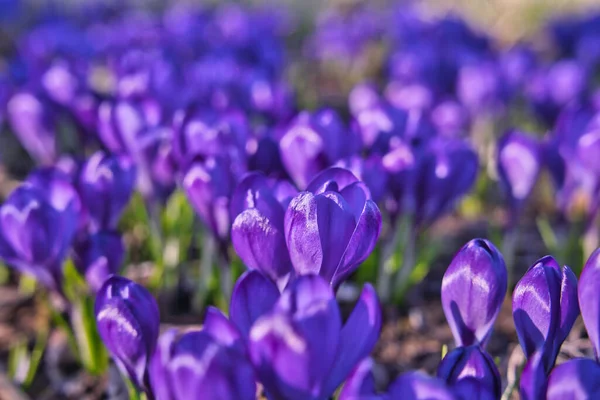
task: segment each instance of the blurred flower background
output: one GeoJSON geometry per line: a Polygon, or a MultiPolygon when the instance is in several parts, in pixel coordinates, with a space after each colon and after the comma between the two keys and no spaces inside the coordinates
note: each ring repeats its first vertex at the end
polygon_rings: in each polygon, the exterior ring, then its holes
{"type": "Polygon", "coordinates": [[[561,379],[583,380],[572,363],[552,369],[570,357],[591,356],[580,365],[598,365],[590,358],[597,345],[595,322],[592,290],[599,242],[600,178],[600,9],[594,0],[434,0],[76,1],[0,1],[0,398],[195,398],[242,399],[263,395],[273,399],[367,399],[373,393],[395,399],[410,388],[430,387],[461,400],[474,390],[484,398],[544,398],[560,392],[561,379]],[[426,377],[411,370],[422,370],[438,377],[426,377]],[[202,370],[206,354],[215,358],[202,370]],[[291,372],[285,364],[305,366],[291,372]]]}

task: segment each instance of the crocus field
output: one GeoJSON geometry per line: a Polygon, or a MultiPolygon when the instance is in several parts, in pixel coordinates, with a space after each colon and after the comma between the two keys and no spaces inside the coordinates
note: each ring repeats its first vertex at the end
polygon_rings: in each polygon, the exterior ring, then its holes
{"type": "Polygon", "coordinates": [[[481,400],[600,400],[600,8],[578,13],[558,12],[543,18],[522,37],[510,40],[459,13],[432,13],[418,1],[291,1],[38,1],[0,0],[0,400],[98,399],[171,400],[481,400]]]}

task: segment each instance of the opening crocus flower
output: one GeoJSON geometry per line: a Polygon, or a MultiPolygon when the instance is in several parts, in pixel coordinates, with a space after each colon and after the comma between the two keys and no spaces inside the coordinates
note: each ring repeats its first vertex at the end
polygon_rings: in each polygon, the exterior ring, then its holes
{"type": "Polygon", "coordinates": [[[271,182],[263,175],[259,173],[251,173],[244,178],[234,191],[231,202],[231,213],[233,220],[231,235],[233,246],[237,253],[248,268],[260,271],[282,287],[287,283],[292,270],[291,263],[286,245],[284,230],[284,222],[285,210],[292,197],[296,194],[296,190],[287,182],[271,182]]]}
{"type": "Polygon", "coordinates": [[[191,331],[178,335],[177,331],[172,329],[162,334],[149,367],[150,380],[153,392],[157,400],[215,399],[230,400],[254,400],[256,396],[256,387],[254,373],[240,340],[240,334],[219,310],[211,307],[207,310],[207,314],[202,330],[191,331]]]}
{"type": "Polygon", "coordinates": [[[62,281],[62,266],[75,235],[78,224],[77,205],[78,200],[75,192],[71,185],[63,181],[55,180],[52,186],[52,190],[45,191],[30,183],[26,183],[14,190],[0,208],[0,256],[6,263],[22,272],[32,275],[44,285],[53,290],[60,290],[62,281]]]}
{"type": "Polygon", "coordinates": [[[370,285],[365,285],[357,304],[349,318],[343,326],[338,306],[330,286],[319,276],[311,275],[299,277],[289,285],[277,302],[273,310],[256,321],[250,330],[248,347],[252,362],[269,398],[292,400],[322,399],[330,397],[359,361],[365,358],[371,351],[377,340],[381,326],[381,313],[376,293],[370,285]]]}
{"type": "Polygon", "coordinates": [[[327,280],[335,288],[355,270],[373,251],[381,230],[381,215],[377,206],[371,199],[369,189],[349,171],[334,167],[324,171],[314,178],[305,192],[302,192],[292,199],[285,214],[284,225],[286,241],[293,267],[297,275],[318,274],[327,280]]]}
{"type": "Polygon", "coordinates": [[[485,345],[501,307],[507,288],[507,270],[501,254],[492,243],[484,239],[474,239],[467,243],[457,254],[446,271],[442,281],[441,296],[444,313],[452,331],[457,346],[469,346],[475,344],[485,345]]]}
{"type": "Polygon", "coordinates": [[[84,208],[87,212],[90,220],[90,229],[94,231],[115,229],[123,211],[132,196],[136,178],[136,167],[128,156],[112,156],[98,151],[83,165],[79,178],[78,189],[84,208]]]}
{"type": "Polygon", "coordinates": [[[105,281],[97,294],[95,305],[95,315],[99,334],[121,372],[125,375],[139,388],[143,390],[148,390],[147,365],[155,350],[159,332],[159,310],[155,299],[144,287],[123,277],[113,276],[105,281]]]}
{"type": "Polygon", "coordinates": [[[579,307],[577,303],[577,278],[569,267],[565,266],[561,269],[555,259],[550,256],[546,256],[536,262],[516,285],[513,295],[513,316],[520,345],[529,359],[538,351],[542,353],[542,362],[547,374],[554,365],[560,347],[570,331],[579,313],[579,307]]]}
{"type": "Polygon", "coordinates": [[[492,394],[491,398],[500,398],[501,394],[501,379],[500,374],[491,356],[478,345],[470,345],[472,346],[459,347],[448,353],[442,360],[438,367],[437,374],[438,377],[445,380],[447,384],[453,387],[466,379],[473,378],[486,388],[484,391],[492,394]]]}
{"type": "Polygon", "coordinates": [[[542,157],[539,144],[536,139],[518,131],[510,131],[503,136],[498,144],[498,170],[502,185],[508,200],[511,211],[512,218],[511,223],[516,223],[516,217],[526,199],[530,194],[537,180],[538,175],[541,169],[542,157]]]}

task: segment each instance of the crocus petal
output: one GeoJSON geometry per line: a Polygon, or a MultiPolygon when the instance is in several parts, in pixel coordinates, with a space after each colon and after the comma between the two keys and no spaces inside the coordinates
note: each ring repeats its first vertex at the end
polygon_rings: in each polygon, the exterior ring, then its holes
{"type": "Polygon", "coordinates": [[[474,239],[465,245],[456,255],[444,275],[441,292],[443,309],[452,331],[457,346],[465,346],[478,343],[485,343],[490,333],[494,322],[500,310],[507,287],[507,273],[505,264],[501,254],[490,241],[482,239],[474,239]]]}
{"type": "Polygon", "coordinates": [[[499,397],[495,389],[484,381],[473,377],[469,377],[460,380],[452,386],[452,392],[457,396],[457,400],[469,400],[473,399],[482,400],[497,400],[499,397]]]}
{"type": "Polygon", "coordinates": [[[224,346],[232,346],[240,340],[240,333],[220,310],[212,306],[209,306],[206,312],[204,323],[203,330],[213,336],[214,339],[224,346]]]}
{"type": "Polygon", "coordinates": [[[148,367],[149,378],[153,394],[157,400],[174,400],[172,387],[167,369],[168,365],[171,360],[172,347],[178,333],[177,329],[172,328],[161,334],[158,340],[157,346],[150,363],[148,367]]]}
{"type": "Polygon", "coordinates": [[[588,359],[574,359],[554,367],[548,379],[546,395],[546,400],[557,400],[572,399],[577,400],[594,399],[600,397],[600,367],[595,361],[588,359]]]}
{"type": "Polygon", "coordinates": [[[546,389],[546,380],[547,380],[545,368],[543,361],[543,356],[542,352],[538,351],[531,357],[529,359],[524,367],[520,378],[519,387],[521,398],[524,400],[538,400],[543,399],[546,389]]]}
{"type": "Polygon", "coordinates": [[[319,273],[323,260],[323,249],[322,251],[317,221],[317,204],[315,196],[309,192],[302,192],[291,201],[286,213],[284,222],[286,242],[289,250],[291,261],[297,274],[301,275],[312,273],[319,273]]]}
{"type": "Polygon", "coordinates": [[[455,396],[446,386],[442,380],[430,377],[420,372],[409,372],[401,375],[391,384],[389,391],[389,396],[392,399],[419,400],[455,400],[455,396]]]}
{"type": "Polygon", "coordinates": [[[600,249],[596,249],[591,255],[585,265],[579,281],[578,294],[579,303],[583,320],[595,353],[596,359],[600,361],[600,249]]]}
{"type": "Polygon", "coordinates": [[[338,355],[332,370],[329,375],[325,389],[326,393],[333,392],[349,374],[359,361],[369,355],[376,343],[378,339],[382,323],[382,318],[380,306],[377,295],[374,288],[370,285],[366,284],[356,305],[352,313],[344,325],[341,332],[341,340],[339,344],[338,355]]]}
{"type": "Polygon", "coordinates": [[[271,311],[279,297],[279,291],[273,282],[257,271],[246,271],[238,280],[233,290],[230,306],[230,316],[231,320],[241,332],[243,336],[247,337],[251,327],[257,319],[271,311]]]}
{"type": "MultiPolygon", "coordinates": [[[[335,183],[336,186],[336,191],[341,191],[349,185],[358,181],[358,179],[347,169],[336,167],[331,167],[321,172],[312,179],[306,190],[315,194],[319,194],[331,189],[330,186],[335,183]]],[[[369,199],[371,194],[367,191],[366,191],[369,199]]]]}
{"type": "Polygon", "coordinates": [[[374,379],[372,372],[373,364],[373,360],[370,358],[366,358],[356,366],[344,384],[339,397],[340,400],[373,400],[382,399],[384,396],[376,395],[376,391],[374,379]]]}

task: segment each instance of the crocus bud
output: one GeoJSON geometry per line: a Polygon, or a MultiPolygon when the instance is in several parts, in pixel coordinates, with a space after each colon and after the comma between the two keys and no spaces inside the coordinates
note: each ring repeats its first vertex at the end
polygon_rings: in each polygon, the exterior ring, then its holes
{"type": "Polygon", "coordinates": [[[259,271],[253,270],[245,272],[239,279],[234,287],[232,294],[230,306],[230,318],[242,334],[243,336],[247,337],[252,326],[257,319],[271,311],[279,297],[280,293],[276,285],[259,271]]]}
{"type": "Polygon", "coordinates": [[[320,399],[330,397],[356,365],[370,353],[377,340],[381,325],[381,313],[376,293],[370,285],[365,286],[357,304],[343,327],[340,314],[333,292],[328,283],[319,276],[311,275],[299,277],[288,286],[270,313],[259,318],[251,328],[249,336],[249,353],[259,378],[264,385],[269,398],[301,399],[320,399]]]}
{"type": "Polygon", "coordinates": [[[148,390],[147,366],[155,350],[159,332],[159,310],[155,299],[144,287],[123,277],[113,276],[108,278],[97,293],[95,305],[95,313],[98,331],[100,336],[120,370],[139,388],[143,390],[148,390]]]}
{"type": "Polygon", "coordinates": [[[593,347],[596,360],[600,360],[600,292],[599,288],[600,282],[600,249],[596,249],[591,255],[585,265],[580,277],[578,291],[578,298],[582,316],[587,332],[593,347]]]}
{"type": "Polygon", "coordinates": [[[531,192],[537,180],[538,175],[541,168],[542,158],[540,146],[534,138],[518,131],[510,131],[501,138],[498,144],[498,170],[502,186],[509,202],[510,207],[514,218],[520,210],[525,200],[531,192]]]}
{"type": "Polygon", "coordinates": [[[519,382],[519,390],[522,400],[541,400],[545,399],[546,386],[547,380],[545,368],[543,364],[543,352],[537,351],[530,357],[522,371],[519,382]]]}
{"type": "Polygon", "coordinates": [[[84,275],[86,280],[93,292],[97,292],[108,277],[114,274],[117,274],[123,262],[124,256],[124,245],[120,234],[114,231],[102,231],[87,236],[82,242],[78,243],[74,246],[75,254],[73,258],[76,266],[80,272],[84,275]]]}
{"type": "Polygon", "coordinates": [[[495,320],[500,310],[507,288],[507,270],[502,256],[496,247],[490,242],[484,239],[473,239],[464,246],[455,256],[445,273],[442,282],[441,297],[444,313],[452,331],[457,346],[469,346],[475,344],[485,344],[490,334],[495,320]]]}
{"type": "Polygon", "coordinates": [[[438,367],[437,376],[446,381],[448,385],[453,386],[462,380],[468,378],[474,378],[479,381],[485,386],[494,394],[493,398],[499,398],[501,395],[501,379],[500,374],[491,356],[478,345],[470,345],[472,346],[459,347],[448,353],[442,360],[438,367]]]}
{"type": "Polygon", "coordinates": [[[305,113],[300,114],[280,139],[280,153],[283,164],[297,186],[304,190],[315,175],[328,166],[340,159],[355,153],[358,149],[357,137],[353,136],[344,126],[339,115],[332,110],[324,109],[313,114],[305,113]]]}
{"type": "Polygon", "coordinates": [[[52,164],[55,160],[57,155],[54,120],[53,122],[48,106],[32,93],[26,92],[19,92],[10,99],[7,104],[7,115],[10,123],[15,133],[23,146],[33,158],[41,164],[48,165],[52,164]]]}
{"type": "Polygon", "coordinates": [[[78,188],[85,209],[89,215],[91,231],[115,229],[123,211],[132,196],[136,177],[135,165],[127,156],[112,156],[98,151],[85,163],[80,174],[78,188]]]}
{"type": "Polygon", "coordinates": [[[592,359],[578,358],[566,362],[559,365],[554,368],[549,376],[545,399],[550,400],[557,400],[572,399],[576,400],[595,399],[600,395],[600,365],[592,359]]]}
{"type": "Polygon", "coordinates": [[[555,259],[547,255],[536,262],[516,285],[513,295],[513,316],[520,344],[528,359],[537,351],[542,352],[543,364],[547,374],[554,365],[560,347],[571,329],[579,313],[579,308],[577,300],[577,278],[568,266],[561,268],[555,259]]]}
{"type": "Polygon", "coordinates": [[[230,168],[230,161],[225,157],[211,157],[204,161],[197,161],[191,164],[184,176],[182,186],[188,198],[194,209],[203,222],[208,227],[215,237],[221,240],[225,240],[229,236],[230,224],[229,200],[234,188],[236,179],[230,168]]]}
{"type": "Polygon", "coordinates": [[[287,203],[282,204],[275,196],[273,190],[277,183],[268,181],[261,173],[251,173],[240,182],[232,195],[231,204],[231,214],[233,221],[231,236],[234,249],[248,268],[260,271],[282,287],[286,284],[292,270],[284,233],[284,219],[287,203]]]}
{"type": "Polygon", "coordinates": [[[314,178],[306,191],[299,194],[292,200],[287,210],[284,222],[286,242],[296,274],[319,274],[335,288],[357,268],[369,255],[373,250],[380,233],[381,225],[381,214],[376,204],[371,200],[368,188],[348,171],[340,168],[329,168],[314,178]]]}
{"type": "Polygon", "coordinates": [[[253,369],[239,341],[239,333],[220,311],[212,307],[207,310],[207,314],[202,331],[190,331],[181,335],[173,330],[163,333],[158,342],[158,346],[149,367],[150,380],[153,392],[157,400],[176,400],[195,399],[252,400],[256,398],[256,387],[253,369]]]}
{"type": "Polygon", "coordinates": [[[57,180],[52,184],[53,190],[45,192],[40,188],[30,183],[25,183],[14,190],[0,208],[0,257],[9,265],[24,273],[32,275],[44,285],[53,290],[60,290],[62,281],[62,265],[74,238],[78,222],[78,218],[74,190],[68,183],[57,180]]]}

